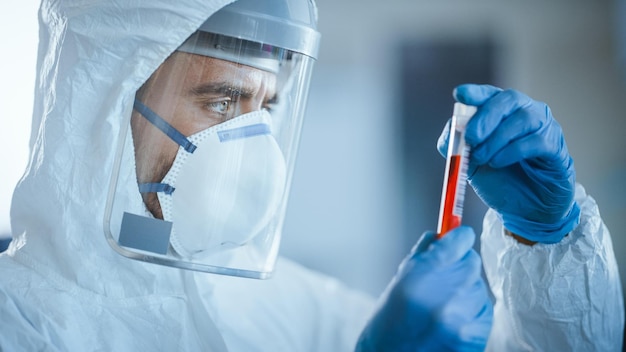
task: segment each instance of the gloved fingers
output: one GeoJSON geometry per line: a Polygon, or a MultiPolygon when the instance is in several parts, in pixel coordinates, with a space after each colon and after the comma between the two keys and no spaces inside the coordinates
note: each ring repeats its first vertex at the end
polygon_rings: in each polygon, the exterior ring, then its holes
{"type": "Polygon", "coordinates": [[[389,285],[392,285],[398,277],[402,275],[401,273],[407,272],[413,270],[415,260],[413,260],[417,253],[421,253],[426,251],[432,242],[436,241],[436,233],[432,231],[426,231],[421,236],[416,243],[412,248],[409,255],[405,257],[398,267],[398,276],[397,274],[389,285]]]}
{"type": "Polygon", "coordinates": [[[449,266],[437,266],[430,262],[412,261],[411,265],[407,265],[401,276],[394,280],[388,298],[387,305],[400,305],[414,314],[430,311],[434,312],[439,311],[451,301],[457,300],[456,296],[469,290],[477,280],[481,280],[481,260],[476,251],[470,250],[459,260],[449,266]]]}
{"type": "Polygon", "coordinates": [[[461,258],[457,261],[447,266],[438,266],[431,262],[415,261],[410,264],[405,266],[403,274],[395,284],[400,286],[404,296],[410,301],[420,302],[429,296],[434,306],[436,301],[444,301],[448,299],[460,290],[465,290],[479,280],[481,276],[482,263],[480,257],[476,251],[470,250],[461,258]],[[439,293],[436,297],[432,297],[432,291],[439,293]]]}
{"type": "Polygon", "coordinates": [[[493,305],[491,301],[486,301],[484,304],[482,309],[477,317],[471,323],[467,324],[460,329],[459,336],[464,345],[469,348],[463,350],[472,351],[483,351],[486,344],[493,325],[493,305]]]}
{"type": "Polygon", "coordinates": [[[481,266],[481,258],[471,247],[473,240],[473,232],[470,227],[470,232],[456,231],[461,235],[447,243],[442,246],[438,245],[443,239],[436,241],[434,232],[426,232],[415,247],[414,252],[403,261],[399,268],[398,273],[390,283],[387,289],[393,291],[392,295],[404,297],[403,301],[414,302],[428,301],[435,306],[439,304],[434,302],[444,301],[456,293],[458,289],[466,287],[480,278],[481,266]],[[431,295],[433,291],[440,293],[435,296],[431,295]]]}
{"type": "MultiPolygon", "coordinates": [[[[538,134],[532,134],[518,139],[497,152],[489,161],[489,165],[494,168],[502,168],[526,159],[537,158],[547,158],[556,161],[557,156],[559,156],[559,144],[557,141],[546,139],[544,135],[538,134]]],[[[564,166],[553,163],[551,166],[555,169],[564,166]]]]}
{"type": "MultiPolygon", "coordinates": [[[[498,95],[502,92],[502,89],[489,85],[464,84],[456,87],[453,91],[453,97],[458,101],[465,104],[476,106],[482,105],[489,100],[498,95]]],[[[450,131],[451,119],[449,119],[439,137],[437,145],[438,151],[444,156],[446,155],[450,131]]]]}
{"type": "MultiPolygon", "coordinates": [[[[447,267],[462,259],[469,251],[472,247],[475,240],[475,235],[472,229],[470,228],[464,230],[456,231],[452,237],[461,239],[456,243],[452,240],[445,240],[442,245],[433,246],[434,243],[443,241],[436,239],[436,233],[432,231],[425,231],[412,249],[410,254],[403,260],[398,269],[398,273],[405,273],[414,270],[416,262],[420,262],[419,268],[421,273],[424,268],[433,269],[443,267],[447,267]],[[468,232],[469,229],[469,233],[462,234],[468,232]]],[[[449,237],[450,233],[444,237],[449,237]]]]}
{"type": "MultiPolygon", "coordinates": [[[[458,321],[453,317],[452,322],[445,321],[441,315],[447,305],[457,306],[450,311],[463,317],[461,326],[469,324],[473,316],[483,320],[479,301],[481,292],[488,299],[486,293],[475,288],[477,282],[483,282],[480,276],[481,266],[480,256],[472,248],[475,237],[473,230],[468,227],[460,227],[450,231],[444,238],[437,240],[434,232],[425,232],[414,248],[411,256],[407,257],[405,268],[392,281],[382,298],[382,304],[359,338],[357,350],[439,350],[444,346],[448,345],[457,350],[465,348],[463,340],[458,337],[461,328],[447,329],[458,321]],[[469,303],[473,304],[468,312],[462,313],[462,307],[469,303]],[[459,342],[450,346],[447,341],[459,342]]],[[[473,335],[468,346],[477,346],[474,342],[480,339],[473,335]]]]}
{"type": "Polygon", "coordinates": [[[498,93],[503,89],[489,85],[463,84],[456,87],[453,91],[453,95],[454,99],[460,102],[468,105],[479,106],[491,98],[498,93]]]}
{"type": "MultiPolygon", "coordinates": [[[[464,84],[454,87],[453,94],[454,99],[462,103],[475,106],[479,106],[496,94],[502,91],[502,89],[489,85],[464,84]]],[[[447,153],[450,130],[451,123],[451,119],[449,119],[438,139],[437,146],[439,153],[445,157],[447,153]]]]}
{"type": "Polygon", "coordinates": [[[427,231],[422,234],[422,235],[412,250],[412,255],[416,253],[421,253],[427,250],[431,243],[432,244],[436,239],[436,233],[432,231],[427,231]]]}
{"type": "Polygon", "coordinates": [[[544,114],[543,109],[534,104],[526,108],[518,109],[510,115],[505,117],[494,129],[489,136],[484,139],[480,144],[472,146],[471,158],[479,165],[488,164],[494,168],[507,166],[523,159],[543,153],[545,149],[553,149],[551,137],[546,133],[546,129],[550,127],[553,120],[547,118],[544,114]],[[494,157],[499,154],[499,158],[495,161],[494,157]],[[539,144],[528,144],[529,141],[533,143],[540,142],[539,144]],[[506,150],[505,154],[502,150],[506,150]]]}
{"type": "Polygon", "coordinates": [[[449,323],[452,326],[457,326],[461,328],[466,324],[481,318],[490,318],[489,313],[492,312],[492,303],[488,295],[486,285],[482,277],[475,280],[473,284],[463,290],[458,292],[442,310],[441,314],[444,321],[449,323]]]}
{"type": "Polygon", "coordinates": [[[445,157],[447,156],[447,152],[449,140],[450,133],[451,121],[453,119],[448,119],[448,120],[445,126],[438,139],[437,146],[437,148],[440,154],[445,157]]]}
{"type": "Polygon", "coordinates": [[[481,274],[482,262],[480,257],[476,251],[472,249],[461,259],[445,269],[439,271],[441,275],[439,279],[442,283],[456,290],[465,290],[477,281],[481,280],[481,274]]]}
{"type": "Polygon", "coordinates": [[[417,251],[413,257],[421,263],[435,267],[447,267],[459,261],[471,250],[475,240],[475,233],[471,227],[461,226],[450,231],[442,238],[431,243],[427,246],[421,246],[427,248],[419,248],[423,251],[417,251]]]}
{"type": "Polygon", "coordinates": [[[534,101],[527,96],[515,90],[506,90],[497,93],[483,103],[467,124],[465,138],[468,144],[472,147],[479,145],[485,141],[500,125],[502,121],[506,119],[520,109],[531,107],[534,101]]]}
{"type": "Polygon", "coordinates": [[[454,337],[450,342],[450,347],[459,346],[484,346],[491,328],[493,317],[493,304],[489,298],[484,280],[480,277],[471,286],[463,290],[459,290],[455,296],[449,300],[445,307],[441,311],[441,322],[443,330],[447,330],[446,335],[454,337]]]}

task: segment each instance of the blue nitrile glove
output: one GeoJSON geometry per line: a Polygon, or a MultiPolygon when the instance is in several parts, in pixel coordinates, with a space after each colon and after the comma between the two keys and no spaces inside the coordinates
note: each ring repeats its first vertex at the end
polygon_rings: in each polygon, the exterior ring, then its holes
{"type": "MultiPolygon", "coordinates": [[[[556,244],[579,224],[580,209],[574,200],[575,184],[574,163],[568,152],[561,127],[552,116],[548,106],[514,90],[504,90],[488,85],[467,84],[458,86],[454,92],[455,99],[465,104],[477,106],[478,110],[468,123],[465,138],[471,149],[468,177],[469,182],[477,194],[487,206],[495,210],[500,216],[506,229],[531,241],[556,244]]],[[[449,123],[438,141],[438,149],[444,155],[447,148],[449,129],[449,123]]]]}
{"type": "Polygon", "coordinates": [[[481,275],[481,261],[479,256],[472,248],[475,238],[473,230],[469,227],[462,226],[450,231],[441,240],[434,240],[435,233],[427,231],[400,266],[398,272],[381,297],[380,304],[375,314],[361,334],[355,351],[483,351],[491,328],[493,314],[493,307],[488,295],[486,285],[481,275]]]}

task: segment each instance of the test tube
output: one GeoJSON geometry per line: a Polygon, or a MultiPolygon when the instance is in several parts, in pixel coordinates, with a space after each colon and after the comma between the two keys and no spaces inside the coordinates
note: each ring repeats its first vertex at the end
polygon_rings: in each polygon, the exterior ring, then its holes
{"type": "Polygon", "coordinates": [[[453,116],[451,120],[450,133],[447,152],[446,163],[437,230],[437,238],[441,238],[450,230],[461,225],[464,198],[467,182],[467,172],[470,148],[465,144],[465,132],[466,124],[476,111],[476,107],[463,104],[458,102],[454,104],[453,116]]]}

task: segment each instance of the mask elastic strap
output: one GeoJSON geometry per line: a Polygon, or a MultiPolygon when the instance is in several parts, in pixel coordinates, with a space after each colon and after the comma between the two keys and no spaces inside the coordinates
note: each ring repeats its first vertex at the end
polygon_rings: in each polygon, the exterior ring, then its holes
{"type": "Polygon", "coordinates": [[[164,193],[168,195],[172,194],[174,192],[175,188],[168,184],[164,183],[141,183],[139,184],[138,185],[140,194],[141,193],[153,193],[160,192],[164,193]]]}
{"type": "MultiPolygon", "coordinates": [[[[151,123],[165,134],[176,143],[185,149],[188,153],[193,153],[197,147],[182,134],[157,114],[137,99],[134,100],[134,109],[147,119],[151,123]]],[[[152,193],[161,192],[170,195],[174,192],[175,188],[168,184],[164,183],[140,183],[138,185],[140,193],[152,193]]]]}
{"type": "Polygon", "coordinates": [[[166,121],[153,111],[141,102],[135,98],[134,105],[134,109],[147,119],[151,123],[165,134],[176,143],[185,149],[188,153],[193,153],[197,147],[181,133],[166,121]]]}

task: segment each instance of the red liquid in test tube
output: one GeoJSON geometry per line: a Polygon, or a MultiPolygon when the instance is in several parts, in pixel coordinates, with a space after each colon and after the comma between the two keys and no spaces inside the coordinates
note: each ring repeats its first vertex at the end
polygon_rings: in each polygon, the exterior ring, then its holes
{"type": "Polygon", "coordinates": [[[453,116],[451,122],[446,163],[438,224],[437,231],[437,238],[443,237],[448,231],[461,225],[464,198],[467,182],[467,169],[469,160],[469,148],[465,143],[465,127],[468,121],[477,109],[473,106],[470,106],[459,103],[455,103],[453,116]]]}

